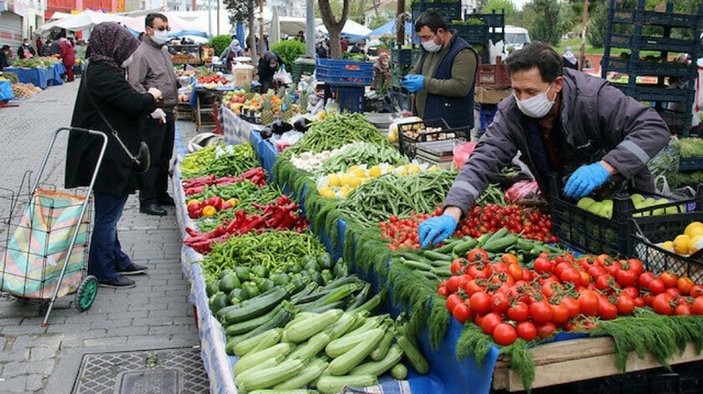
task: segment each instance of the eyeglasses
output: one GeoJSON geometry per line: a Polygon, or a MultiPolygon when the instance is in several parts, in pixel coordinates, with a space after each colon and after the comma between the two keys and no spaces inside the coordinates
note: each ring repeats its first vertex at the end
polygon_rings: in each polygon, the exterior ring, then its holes
{"type": "Polygon", "coordinates": [[[171,31],[171,28],[168,26],[165,27],[163,26],[156,28],[150,26],[153,30],[157,30],[162,32],[165,31],[171,31]]]}

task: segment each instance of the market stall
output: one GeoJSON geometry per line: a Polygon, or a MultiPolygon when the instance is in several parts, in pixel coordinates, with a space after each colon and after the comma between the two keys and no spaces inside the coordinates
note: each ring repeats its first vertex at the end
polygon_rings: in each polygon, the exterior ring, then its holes
{"type": "Polygon", "coordinates": [[[20,82],[25,83],[30,83],[45,90],[48,86],[63,85],[63,78],[60,76],[66,72],[64,65],[57,58],[34,58],[20,60],[15,62],[12,67],[6,67],[4,71],[16,74],[20,82]]]}

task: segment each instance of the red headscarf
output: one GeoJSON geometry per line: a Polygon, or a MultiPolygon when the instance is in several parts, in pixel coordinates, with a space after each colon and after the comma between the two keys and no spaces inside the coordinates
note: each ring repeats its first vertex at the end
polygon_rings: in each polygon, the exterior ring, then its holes
{"type": "Polygon", "coordinates": [[[113,22],[104,22],[95,26],[90,37],[90,62],[100,62],[117,68],[134,53],[140,44],[138,40],[125,27],[113,22]]]}

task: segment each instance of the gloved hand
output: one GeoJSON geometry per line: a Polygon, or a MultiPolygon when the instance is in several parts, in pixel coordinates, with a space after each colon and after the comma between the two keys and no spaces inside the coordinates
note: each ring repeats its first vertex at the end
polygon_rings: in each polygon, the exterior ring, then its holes
{"type": "Polygon", "coordinates": [[[446,215],[439,216],[430,218],[421,223],[418,229],[419,241],[422,247],[424,248],[431,244],[436,245],[453,234],[456,228],[458,223],[452,216],[446,215]]]}
{"type": "Polygon", "coordinates": [[[596,188],[603,184],[610,176],[609,172],[606,169],[600,162],[596,162],[589,165],[584,165],[577,169],[570,177],[564,189],[566,195],[572,198],[580,198],[588,195],[596,188]]]}
{"type": "Polygon", "coordinates": [[[150,114],[151,118],[153,119],[160,120],[162,124],[166,122],[166,115],[164,111],[160,108],[157,108],[155,111],[150,114]]]}
{"type": "Polygon", "coordinates": [[[406,75],[401,82],[402,87],[413,93],[424,89],[424,77],[421,75],[406,75]]]}

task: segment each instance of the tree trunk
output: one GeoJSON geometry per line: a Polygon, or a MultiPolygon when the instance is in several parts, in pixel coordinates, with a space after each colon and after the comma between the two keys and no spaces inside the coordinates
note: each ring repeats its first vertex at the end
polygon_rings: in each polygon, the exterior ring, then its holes
{"type": "Polygon", "coordinates": [[[332,12],[329,0],[319,0],[319,7],[321,16],[324,24],[329,33],[331,58],[338,59],[342,58],[340,43],[340,34],[347,20],[350,6],[350,0],[343,0],[343,7],[341,19],[336,20],[332,12]]]}
{"type": "Polygon", "coordinates": [[[252,59],[252,64],[254,65],[258,64],[258,57],[256,48],[255,31],[255,21],[254,10],[255,4],[254,0],[247,0],[248,17],[249,31],[249,38],[248,45],[250,49],[250,55],[252,59]]]}

